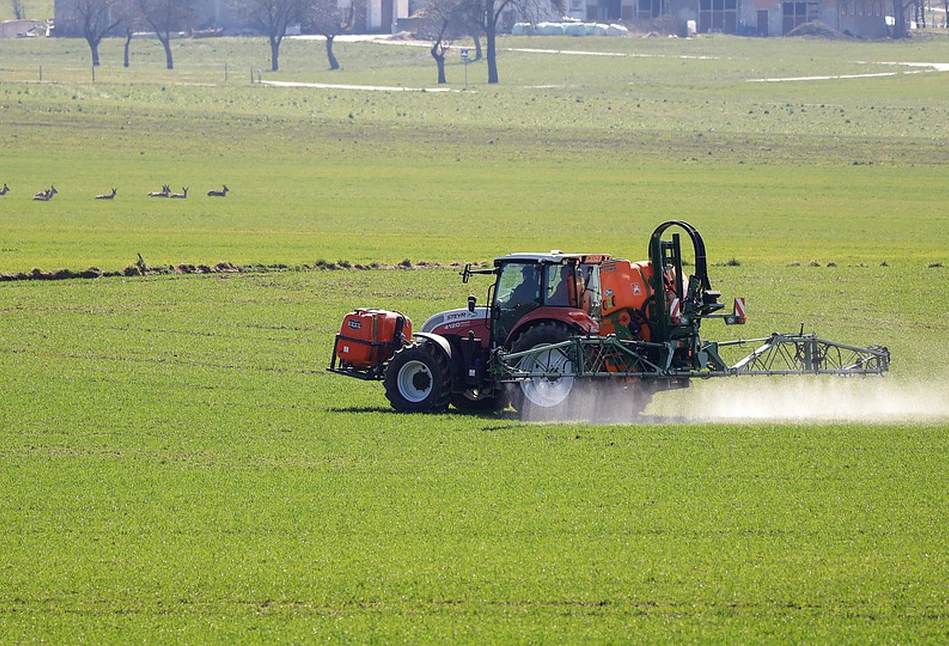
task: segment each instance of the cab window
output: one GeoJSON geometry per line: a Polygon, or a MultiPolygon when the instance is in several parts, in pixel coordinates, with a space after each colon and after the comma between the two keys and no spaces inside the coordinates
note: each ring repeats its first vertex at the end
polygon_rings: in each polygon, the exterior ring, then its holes
{"type": "Polygon", "coordinates": [[[541,273],[540,268],[537,264],[519,263],[507,263],[501,269],[495,301],[497,305],[504,309],[509,309],[529,303],[539,304],[541,295],[541,273]]]}
{"type": "Polygon", "coordinates": [[[552,306],[574,306],[577,301],[577,279],[575,265],[571,264],[559,264],[555,265],[547,265],[545,271],[546,275],[545,290],[545,304],[552,306]]]}

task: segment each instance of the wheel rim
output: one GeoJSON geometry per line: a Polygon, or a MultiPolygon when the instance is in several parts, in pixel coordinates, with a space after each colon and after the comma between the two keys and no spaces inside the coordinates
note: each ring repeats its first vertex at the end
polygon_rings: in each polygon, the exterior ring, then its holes
{"type": "Polygon", "coordinates": [[[422,361],[413,360],[406,363],[398,373],[398,388],[401,395],[408,401],[414,403],[422,402],[431,394],[433,382],[431,371],[422,361]]]}
{"type": "MultiPolygon", "coordinates": [[[[573,386],[574,376],[559,376],[554,378],[542,377],[533,378],[520,384],[521,389],[525,397],[534,405],[545,408],[549,408],[561,404],[568,396],[573,386]]],[[[520,368],[529,372],[540,371],[557,373],[561,375],[573,372],[573,362],[562,350],[549,350],[525,357],[520,364],[520,368]]]]}

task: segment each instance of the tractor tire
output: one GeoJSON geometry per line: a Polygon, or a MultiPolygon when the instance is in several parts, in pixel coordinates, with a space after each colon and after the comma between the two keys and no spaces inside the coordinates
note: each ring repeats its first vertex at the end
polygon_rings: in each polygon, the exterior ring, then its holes
{"type": "MultiPolygon", "coordinates": [[[[573,375],[553,379],[540,377],[521,382],[510,384],[509,391],[512,405],[519,413],[523,419],[551,420],[561,417],[570,411],[573,397],[578,385],[573,375]]],[[[548,345],[559,343],[570,338],[574,334],[564,325],[552,322],[544,322],[528,329],[516,339],[512,347],[512,352],[521,352],[548,345]]],[[[569,373],[574,369],[573,360],[563,352],[554,351],[540,354],[535,358],[526,357],[521,360],[521,368],[530,369],[539,366],[569,373]]]]}
{"type": "Polygon", "coordinates": [[[452,394],[451,399],[452,405],[459,410],[473,412],[495,412],[503,410],[509,403],[506,391],[503,388],[497,396],[478,397],[476,391],[469,389],[461,393],[452,394]]]}
{"type": "Polygon", "coordinates": [[[430,342],[413,342],[404,346],[394,354],[387,367],[384,378],[385,395],[394,409],[401,412],[439,413],[447,409],[451,395],[451,376],[449,359],[439,347],[430,342]]]}

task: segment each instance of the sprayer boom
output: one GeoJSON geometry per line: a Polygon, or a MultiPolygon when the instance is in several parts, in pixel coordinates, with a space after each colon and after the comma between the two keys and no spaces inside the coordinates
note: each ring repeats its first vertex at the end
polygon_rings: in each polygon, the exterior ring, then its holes
{"type": "Polygon", "coordinates": [[[873,346],[862,348],[825,340],[810,334],[775,334],[766,338],[704,343],[694,356],[677,356],[678,345],[674,343],[654,343],[621,340],[616,337],[577,336],[559,343],[517,352],[496,351],[491,361],[491,370],[500,381],[519,381],[539,378],[554,379],[569,377],[620,378],[672,383],[695,378],[739,376],[818,375],[856,376],[883,375],[889,368],[890,352],[884,347],[873,346]],[[749,345],[760,345],[756,350],[729,366],[721,357],[720,349],[749,345]]]}
{"type": "Polygon", "coordinates": [[[822,339],[812,334],[800,334],[784,335],[776,333],[767,338],[716,343],[719,348],[755,343],[761,343],[760,347],[733,365],[730,369],[736,375],[828,374],[845,376],[862,375],[881,375],[887,371],[890,363],[890,353],[886,347],[874,346],[862,348],[822,339]]]}

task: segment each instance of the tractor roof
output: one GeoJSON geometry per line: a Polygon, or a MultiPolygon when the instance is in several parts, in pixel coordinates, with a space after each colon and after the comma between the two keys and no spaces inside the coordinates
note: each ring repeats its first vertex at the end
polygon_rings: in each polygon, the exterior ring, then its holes
{"type": "Polygon", "coordinates": [[[611,258],[610,254],[596,253],[565,253],[559,250],[553,250],[546,253],[531,253],[525,252],[506,255],[495,259],[495,265],[510,262],[539,263],[548,264],[561,264],[571,259],[575,260],[581,263],[586,263],[599,264],[611,258]]]}

